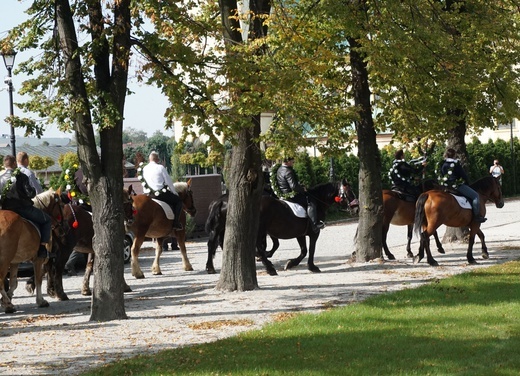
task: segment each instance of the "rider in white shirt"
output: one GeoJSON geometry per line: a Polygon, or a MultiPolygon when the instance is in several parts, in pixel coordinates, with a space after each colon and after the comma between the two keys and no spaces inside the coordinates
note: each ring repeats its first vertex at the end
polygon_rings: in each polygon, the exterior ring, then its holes
{"type": "Polygon", "coordinates": [[[165,167],[159,163],[159,156],[157,152],[152,151],[149,156],[149,163],[142,169],[142,175],[148,186],[152,191],[153,197],[169,204],[173,208],[175,219],[174,217],[173,227],[176,231],[184,229],[179,221],[181,212],[183,205],[182,201],[179,197],[175,189],[172,181],[165,167]]]}

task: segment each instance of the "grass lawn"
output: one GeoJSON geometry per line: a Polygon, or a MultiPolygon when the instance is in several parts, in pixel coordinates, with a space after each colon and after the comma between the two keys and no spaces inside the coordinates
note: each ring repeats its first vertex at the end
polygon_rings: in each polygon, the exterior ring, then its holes
{"type": "Polygon", "coordinates": [[[418,288],[380,295],[352,305],[331,309],[319,314],[298,314],[256,330],[212,343],[164,351],[151,356],[142,356],[111,364],[95,370],[85,375],[327,375],[520,375],[520,261],[515,261],[432,282],[418,288]]]}

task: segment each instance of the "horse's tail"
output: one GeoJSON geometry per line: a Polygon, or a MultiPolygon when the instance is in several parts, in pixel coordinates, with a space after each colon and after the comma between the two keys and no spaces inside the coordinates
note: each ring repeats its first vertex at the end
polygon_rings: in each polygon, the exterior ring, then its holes
{"type": "Polygon", "coordinates": [[[210,234],[215,231],[219,226],[222,220],[222,207],[227,199],[227,196],[222,196],[210,204],[208,217],[205,223],[205,229],[206,233],[210,234]]]}
{"type": "Polygon", "coordinates": [[[420,235],[422,228],[423,222],[424,224],[426,220],[424,208],[425,203],[428,197],[428,193],[424,193],[419,196],[419,197],[416,203],[415,215],[414,222],[414,232],[418,235],[420,235]]]}

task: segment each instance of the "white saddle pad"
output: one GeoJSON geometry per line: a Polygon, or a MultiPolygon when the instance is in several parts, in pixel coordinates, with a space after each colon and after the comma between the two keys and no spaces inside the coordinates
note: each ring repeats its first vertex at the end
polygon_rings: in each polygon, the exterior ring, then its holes
{"type": "Polygon", "coordinates": [[[164,212],[167,218],[167,219],[172,220],[174,219],[174,214],[172,208],[166,202],[159,200],[155,199],[151,199],[155,202],[160,205],[164,212]]]}
{"type": "Polygon", "coordinates": [[[452,193],[452,195],[457,201],[461,208],[468,209],[472,209],[471,205],[467,199],[465,197],[461,196],[453,195],[452,193]]]}
{"type": "Polygon", "coordinates": [[[283,200],[282,201],[284,202],[290,207],[293,212],[295,216],[302,218],[306,218],[307,217],[307,213],[305,209],[305,208],[300,205],[289,201],[283,200]]]}

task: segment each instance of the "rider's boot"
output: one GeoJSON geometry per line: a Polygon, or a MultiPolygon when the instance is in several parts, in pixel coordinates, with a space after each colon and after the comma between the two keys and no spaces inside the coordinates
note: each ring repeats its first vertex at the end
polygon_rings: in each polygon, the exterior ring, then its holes
{"type": "Polygon", "coordinates": [[[473,218],[474,216],[473,220],[478,223],[484,223],[487,219],[480,214],[480,204],[478,200],[476,199],[472,202],[473,218]]]}
{"type": "Polygon", "coordinates": [[[309,201],[307,209],[307,213],[311,221],[311,224],[313,232],[317,233],[326,226],[325,225],[322,221],[318,221],[316,207],[314,203],[310,202],[309,201]]]}
{"type": "Polygon", "coordinates": [[[182,209],[182,202],[178,202],[173,208],[174,212],[173,229],[174,230],[183,230],[183,227],[181,223],[180,222],[180,217],[182,209]]]}

